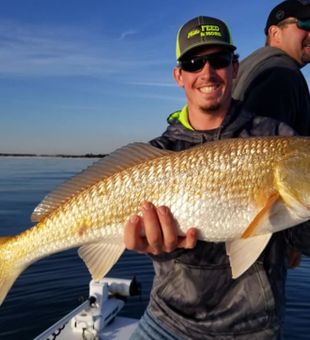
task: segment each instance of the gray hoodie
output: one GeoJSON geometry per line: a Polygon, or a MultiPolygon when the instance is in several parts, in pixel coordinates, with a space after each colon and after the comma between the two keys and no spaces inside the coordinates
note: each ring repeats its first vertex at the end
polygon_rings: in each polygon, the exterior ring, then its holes
{"type": "Polygon", "coordinates": [[[266,46],[255,51],[241,62],[237,78],[234,83],[233,98],[242,101],[244,109],[255,113],[255,115],[268,116],[284,122],[291,126],[299,135],[310,135],[310,98],[308,86],[297,62],[280,49],[272,47],[266,46]]]}
{"type": "MultiPolygon", "coordinates": [[[[196,247],[190,250],[178,249],[171,253],[152,256],[155,272],[154,280],[147,312],[158,323],[171,330],[177,339],[213,339],[230,340],[234,339],[243,340],[253,339],[264,340],[279,339],[281,333],[280,326],[282,322],[285,303],[286,259],[286,253],[288,245],[293,246],[310,255],[310,228],[305,224],[274,235],[269,244],[262,255],[249,270],[236,280],[232,280],[230,267],[224,244],[199,241],[196,247]]],[[[287,126],[267,117],[254,117],[253,113],[240,109],[240,105],[234,100],[230,109],[221,127],[210,131],[195,131],[187,129],[178,121],[177,115],[173,113],[173,118],[168,119],[169,125],[163,135],[149,142],[156,147],[178,151],[186,149],[198,144],[214,140],[239,137],[278,135],[292,135],[293,131],[287,126]]],[[[159,335],[157,339],[162,339],[159,335]]]]}

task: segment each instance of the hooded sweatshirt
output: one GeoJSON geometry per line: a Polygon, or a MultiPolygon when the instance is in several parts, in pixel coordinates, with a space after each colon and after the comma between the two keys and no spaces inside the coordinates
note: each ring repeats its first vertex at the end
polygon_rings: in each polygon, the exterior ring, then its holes
{"type": "Polygon", "coordinates": [[[310,135],[310,98],[308,86],[297,62],[282,50],[277,48],[266,46],[255,51],[241,62],[239,68],[238,75],[234,83],[233,98],[243,102],[244,109],[253,112],[257,115],[268,116],[284,122],[293,128],[299,135],[310,135]]]}
{"type": "MultiPolygon", "coordinates": [[[[179,339],[218,339],[227,340],[236,339],[240,340],[257,339],[261,340],[279,339],[281,331],[280,326],[283,319],[284,309],[286,270],[286,257],[287,246],[291,245],[305,252],[310,254],[310,229],[302,225],[274,235],[262,255],[242,276],[235,280],[231,278],[231,270],[224,243],[215,243],[199,241],[194,249],[178,249],[170,253],[164,253],[156,256],[152,255],[155,274],[147,312],[158,324],[162,325],[179,339]]],[[[163,134],[150,142],[154,146],[165,149],[180,151],[202,143],[226,138],[275,135],[283,135],[290,136],[294,134],[290,127],[267,117],[254,117],[253,113],[240,109],[240,105],[234,100],[222,125],[217,129],[205,131],[195,131],[184,122],[183,116],[186,111],[187,107],[170,115],[168,119],[169,126],[163,134]]]]}

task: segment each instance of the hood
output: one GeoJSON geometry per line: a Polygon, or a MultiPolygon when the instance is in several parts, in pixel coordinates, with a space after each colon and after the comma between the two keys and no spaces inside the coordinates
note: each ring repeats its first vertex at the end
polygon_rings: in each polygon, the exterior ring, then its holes
{"type": "Polygon", "coordinates": [[[300,69],[298,63],[282,50],[278,48],[267,46],[258,49],[241,61],[239,68],[237,77],[234,81],[233,90],[233,98],[237,100],[243,100],[245,91],[256,76],[267,69],[272,68],[279,67],[286,67],[292,69],[300,69]]]}
{"type": "Polygon", "coordinates": [[[216,129],[201,131],[194,130],[189,126],[186,123],[187,120],[184,120],[184,110],[186,109],[186,105],[183,109],[170,114],[167,120],[169,125],[167,129],[163,135],[167,137],[172,137],[175,139],[184,141],[188,142],[199,143],[203,143],[207,141],[216,140],[226,138],[231,138],[237,135],[239,131],[243,129],[247,123],[251,121],[254,116],[254,113],[243,110],[241,110],[241,105],[237,100],[233,100],[230,107],[229,111],[220,127],[216,129]]]}

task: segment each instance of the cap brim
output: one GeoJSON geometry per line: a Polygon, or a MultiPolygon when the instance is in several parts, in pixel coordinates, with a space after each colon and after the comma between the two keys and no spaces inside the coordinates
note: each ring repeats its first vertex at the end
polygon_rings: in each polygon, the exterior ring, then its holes
{"type": "Polygon", "coordinates": [[[213,41],[209,41],[207,42],[203,41],[194,45],[189,47],[189,48],[184,50],[182,54],[179,56],[177,60],[179,61],[186,55],[190,52],[197,49],[197,48],[205,46],[208,47],[213,46],[217,46],[224,47],[228,49],[233,52],[234,50],[235,52],[236,48],[234,45],[226,43],[227,42],[213,41]]]}
{"type": "Polygon", "coordinates": [[[304,20],[305,19],[310,19],[310,7],[309,5],[309,9],[304,11],[303,13],[295,17],[298,19],[304,20]]]}

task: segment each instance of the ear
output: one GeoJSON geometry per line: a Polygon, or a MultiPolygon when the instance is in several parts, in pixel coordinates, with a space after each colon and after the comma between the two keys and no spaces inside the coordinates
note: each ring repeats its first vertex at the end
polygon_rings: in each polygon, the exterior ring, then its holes
{"type": "Polygon", "coordinates": [[[176,82],[178,86],[183,87],[184,87],[183,76],[182,77],[182,72],[181,68],[177,67],[176,66],[173,70],[173,75],[176,82]]]}
{"type": "Polygon", "coordinates": [[[281,28],[275,25],[273,25],[269,27],[268,31],[269,45],[272,46],[277,46],[281,41],[281,32],[282,32],[281,28]]]}

